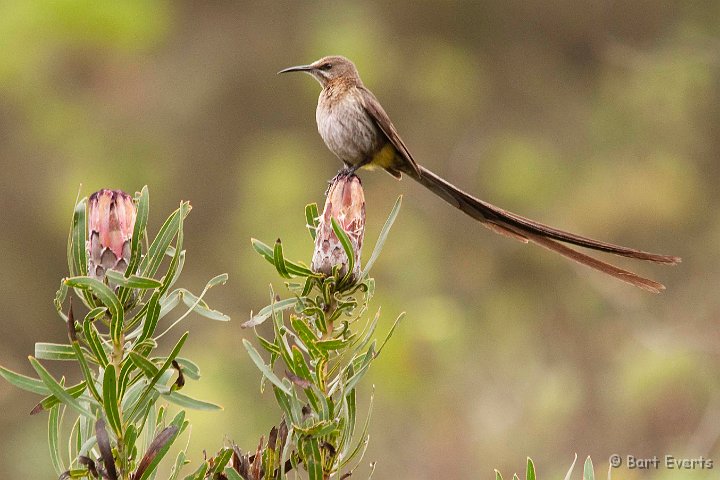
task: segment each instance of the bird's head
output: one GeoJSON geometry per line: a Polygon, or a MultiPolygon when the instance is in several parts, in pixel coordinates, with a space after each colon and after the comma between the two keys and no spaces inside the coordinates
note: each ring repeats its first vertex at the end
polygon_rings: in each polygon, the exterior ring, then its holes
{"type": "Polygon", "coordinates": [[[310,64],[291,67],[282,70],[277,74],[292,72],[305,72],[311,75],[320,83],[323,88],[332,83],[337,81],[341,81],[356,84],[362,83],[355,65],[347,58],[340,56],[326,56],[310,64]]]}

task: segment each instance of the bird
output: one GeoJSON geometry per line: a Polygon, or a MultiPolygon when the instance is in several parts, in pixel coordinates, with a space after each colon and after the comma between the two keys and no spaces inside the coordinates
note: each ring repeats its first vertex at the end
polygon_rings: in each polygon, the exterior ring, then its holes
{"type": "Polygon", "coordinates": [[[315,78],[322,87],[316,110],[317,129],[328,149],[345,164],[345,174],[353,174],[360,168],[381,168],[399,180],[405,174],[451,205],[457,208],[494,232],[525,243],[533,243],[587,266],[647,291],[657,294],[666,287],[662,284],[588,255],[569,246],[575,246],[645,261],[668,265],[676,265],[681,261],[681,257],[651,253],[598,240],[561,230],[514,213],[472,196],[416,162],[390,118],[375,96],[363,83],[354,63],[341,55],[324,57],[310,64],[285,68],[277,73],[304,72],[315,78]]]}

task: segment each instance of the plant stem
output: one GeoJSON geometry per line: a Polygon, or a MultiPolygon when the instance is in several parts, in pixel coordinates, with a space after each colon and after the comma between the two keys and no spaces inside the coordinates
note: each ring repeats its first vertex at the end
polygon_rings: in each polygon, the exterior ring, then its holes
{"type": "MultiPolygon", "coordinates": [[[[121,403],[118,407],[121,421],[120,426],[121,431],[118,436],[117,443],[117,448],[119,472],[120,479],[129,479],[129,476],[125,476],[128,469],[128,459],[126,458],[124,446],[124,434],[122,418],[123,417],[122,412],[121,403]]],[[[123,332],[119,341],[119,342],[113,344],[113,351],[111,355],[111,363],[115,371],[117,380],[119,383],[121,370],[121,364],[125,353],[124,349],[125,337],[123,332]]],[[[116,389],[119,387],[116,384],[116,389]]]]}

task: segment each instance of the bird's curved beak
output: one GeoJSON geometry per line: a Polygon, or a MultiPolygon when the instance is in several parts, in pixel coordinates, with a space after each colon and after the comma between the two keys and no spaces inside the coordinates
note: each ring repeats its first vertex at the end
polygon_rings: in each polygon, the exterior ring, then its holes
{"type": "Polygon", "coordinates": [[[295,66],[286,68],[276,73],[279,74],[291,72],[308,72],[312,71],[314,67],[311,65],[301,65],[299,66],[295,66]]]}

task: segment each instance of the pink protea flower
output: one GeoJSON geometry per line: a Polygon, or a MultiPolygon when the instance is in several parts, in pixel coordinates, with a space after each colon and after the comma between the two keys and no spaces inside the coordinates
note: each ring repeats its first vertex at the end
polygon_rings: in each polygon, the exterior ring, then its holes
{"type": "Polygon", "coordinates": [[[340,274],[345,275],[348,270],[349,260],[341,244],[332,227],[331,219],[335,218],[342,228],[347,234],[351,242],[354,258],[353,278],[357,278],[360,272],[360,262],[361,250],[364,236],[365,216],[365,205],[364,192],[360,180],[357,176],[340,174],[333,181],[328,191],[325,206],[316,231],[315,248],[310,268],[315,272],[330,275],[335,265],[341,265],[340,274]]]}
{"type": "Polygon", "coordinates": [[[131,196],[122,191],[103,189],[91,195],[88,202],[88,238],[86,246],[88,259],[88,275],[101,280],[105,278],[105,272],[111,269],[124,273],[130,260],[131,250],[131,239],[136,218],[136,207],[131,196]]]}

